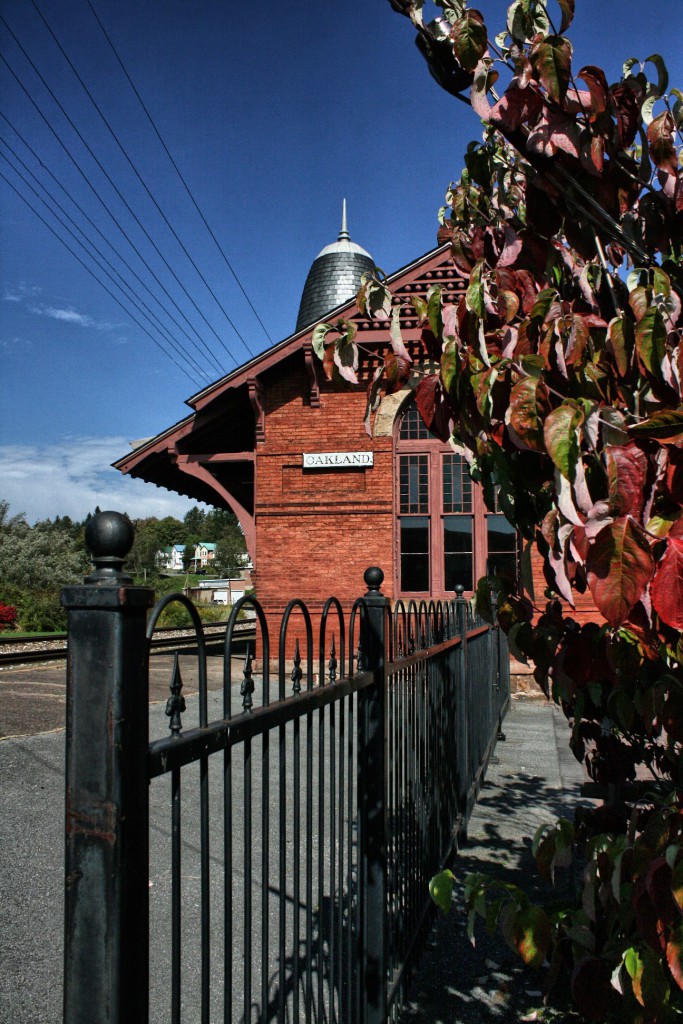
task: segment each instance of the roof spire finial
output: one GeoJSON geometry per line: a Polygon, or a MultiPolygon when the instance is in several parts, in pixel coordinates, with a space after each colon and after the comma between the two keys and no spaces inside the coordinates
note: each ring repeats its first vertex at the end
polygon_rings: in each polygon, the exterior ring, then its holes
{"type": "Polygon", "coordinates": [[[350,240],[350,236],[347,229],[346,199],[344,197],[342,208],[342,218],[341,229],[340,233],[338,237],[338,241],[346,240],[350,240]]]}

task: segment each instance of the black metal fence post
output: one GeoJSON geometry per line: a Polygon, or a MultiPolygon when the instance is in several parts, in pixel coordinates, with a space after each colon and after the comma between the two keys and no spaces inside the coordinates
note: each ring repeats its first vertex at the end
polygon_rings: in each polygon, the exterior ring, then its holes
{"type": "Polygon", "coordinates": [[[460,643],[458,651],[457,691],[457,738],[458,792],[461,813],[465,814],[470,780],[469,734],[468,723],[472,710],[469,706],[467,680],[467,608],[464,596],[464,588],[461,584],[455,586],[456,600],[456,628],[460,635],[460,643]]]}
{"type": "Polygon", "coordinates": [[[148,710],[146,614],[154,599],[153,590],[131,586],[132,580],[121,571],[135,535],[131,523],[117,512],[97,514],[86,527],[86,540],[96,568],[83,585],[66,587],[62,592],[62,604],[69,610],[66,733],[64,1024],[144,1024],[148,1019],[148,710]]]}
{"type": "Polygon", "coordinates": [[[368,589],[363,599],[364,605],[362,644],[364,669],[375,674],[375,684],[359,693],[358,726],[359,892],[359,925],[360,955],[359,960],[360,1024],[384,1024],[386,1019],[387,953],[387,893],[386,716],[386,689],[385,666],[388,599],[379,592],[385,576],[379,567],[369,567],[363,577],[368,589]]]}

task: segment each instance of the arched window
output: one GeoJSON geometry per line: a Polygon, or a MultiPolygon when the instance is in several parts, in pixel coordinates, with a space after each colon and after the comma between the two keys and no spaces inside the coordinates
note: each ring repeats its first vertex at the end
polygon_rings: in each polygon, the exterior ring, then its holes
{"type": "Polygon", "coordinates": [[[482,575],[505,575],[515,577],[517,569],[517,539],[515,530],[499,511],[490,512],[486,509],[481,488],[470,480],[466,460],[433,435],[424,424],[415,405],[412,401],[400,416],[395,437],[397,493],[396,497],[397,565],[397,594],[408,596],[450,596],[459,583],[470,593],[482,575]]]}

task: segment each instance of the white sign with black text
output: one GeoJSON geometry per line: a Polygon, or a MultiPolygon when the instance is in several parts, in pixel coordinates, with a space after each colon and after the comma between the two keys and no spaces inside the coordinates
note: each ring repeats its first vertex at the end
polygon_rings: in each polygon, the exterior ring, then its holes
{"type": "Polygon", "coordinates": [[[314,453],[303,453],[303,469],[334,468],[342,469],[351,468],[365,468],[373,466],[373,452],[363,451],[356,452],[336,452],[314,453]]]}

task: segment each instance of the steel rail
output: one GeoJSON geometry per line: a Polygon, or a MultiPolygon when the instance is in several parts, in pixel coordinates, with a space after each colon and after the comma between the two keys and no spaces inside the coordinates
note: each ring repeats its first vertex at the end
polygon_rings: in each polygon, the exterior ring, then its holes
{"type": "MultiPolygon", "coordinates": [[[[23,644],[42,642],[48,642],[48,637],[24,638],[1,638],[0,651],[0,668],[25,664],[65,660],[67,655],[66,634],[50,634],[49,642],[58,642],[63,640],[63,646],[24,651],[17,651],[16,647],[23,644]]],[[[170,650],[180,650],[193,649],[197,646],[196,635],[193,631],[184,636],[155,636],[149,641],[154,654],[170,650]]],[[[252,623],[238,623],[235,628],[236,638],[241,642],[253,642],[256,637],[256,629],[252,623]]],[[[208,647],[214,647],[218,644],[223,644],[224,633],[215,627],[219,624],[211,624],[211,628],[205,631],[205,639],[208,647]]],[[[177,634],[179,631],[174,627],[163,627],[177,634]]]]}

